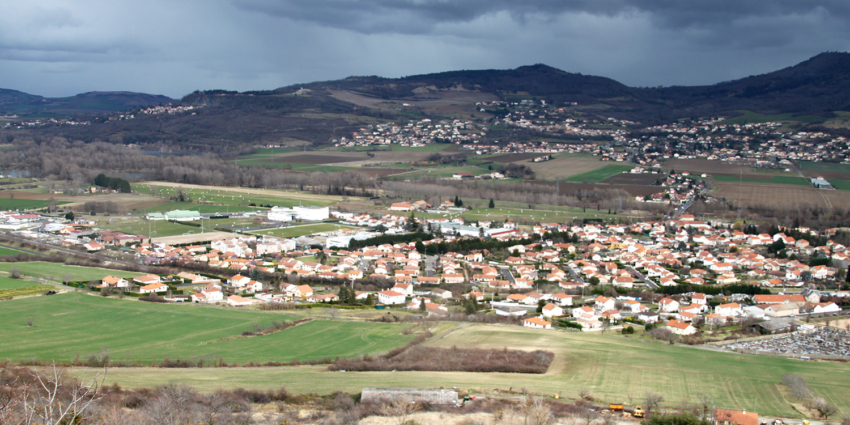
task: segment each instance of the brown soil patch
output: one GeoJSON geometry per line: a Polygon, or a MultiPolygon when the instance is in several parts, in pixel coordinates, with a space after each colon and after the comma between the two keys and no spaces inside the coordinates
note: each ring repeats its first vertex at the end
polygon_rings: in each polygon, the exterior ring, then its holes
{"type": "MultiPolygon", "coordinates": [[[[824,199],[814,188],[806,186],[790,185],[781,185],[762,183],[717,182],[718,189],[713,195],[719,198],[724,198],[729,202],[733,202],[736,206],[739,199],[742,205],[763,205],[778,208],[790,208],[808,206],[827,207],[824,199]]],[[[821,192],[826,194],[827,190],[821,192]]]]}
{"type": "Polygon", "coordinates": [[[664,162],[662,169],[668,172],[672,169],[678,172],[687,171],[694,173],[723,174],[738,176],[742,173],[748,177],[754,173],[751,167],[745,166],[733,165],[717,160],[695,159],[672,159],[664,162]]]}
{"type": "Polygon", "coordinates": [[[623,173],[610,177],[602,181],[602,183],[610,184],[633,185],[652,185],[658,180],[664,177],[662,174],[638,174],[623,173]]]}
{"type": "Polygon", "coordinates": [[[561,179],[597,169],[609,164],[605,162],[600,161],[598,157],[589,157],[583,156],[579,157],[573,156],[560,156],[552,160],[538,163],[526,163],[525,165],[529,167],[535,172],[538,179],[551,180],[561,179]]]}

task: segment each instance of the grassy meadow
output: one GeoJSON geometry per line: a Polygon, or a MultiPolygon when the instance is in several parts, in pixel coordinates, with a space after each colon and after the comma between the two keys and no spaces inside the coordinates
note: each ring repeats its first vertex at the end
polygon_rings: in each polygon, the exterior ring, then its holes
{"type": "Polygon", "coordinates": [[[850,384],[844,378],[850,371],[848,364],[832,362],[813,362],[719,352],[684,346],[674,346],[607,335],[536,330],[496,325],[473,325],[459,328],[441,339],[432,341],[433,345],[442,347],[543,349],[552,351],[557,355],[548,372],[541,375],[497,373],[439,372],[360,372],[348,373],[328,372],[325,367],[222,369],[167,369],[110,369],[108,380],[126,387],[146,387],[174,381],[184,382],[208,391],[218,388],[245,387],[271,389],[284,386],[291,392],[328,394],[335,391],[358,392],[365,386],[410,387],[417,382],[426,387],[458,387],[462,392],[489,393],[496,389],[519,391],[523,389],[533,393],[551,397],[558,393],[563,398],[577,398],[580,390],[588,389],[593,397],[603,402],[622,402],[638,405],[648,390],[664,396],[663,405],[676,408],[684,401],[695,402],[700,394],[707,394],[719,408],[754,410],[765,416],[801,417],[785,397],[780,381],[785,372],[800,374],[806,379],[815,396],[825,397],[842,411],[836,417],[850,413],[850,384]]]}
{"type": "Polygon", "coordinates": [[[635,167],[634,165],[624,164],[609,164],[596,169],[582,173],[573,175],[565,179],[565,181],[572,182],[577,182],[598,183],[606,179],[630,170],[635,167]]]}
{"type": "Polygon", "coordinates": [[[37,277],[58,282],[61,282],[63,276],[68,275],[75,281],[92,280],[99,280],[108,275],[129,278],[139,276],[144,274],[139,273],[116,270],[66,265],[62,263],[40,262],[22,262],[18,263],[0,263],[0,272],[9,272],[13,266],[21,271],[22,275],[37,277]]]}
{"type": "Polygon", "coordinates": [[[229,363],[305,361],[338,356],[345,357],[382,353],[405,344],[416,336],[401,334],[406,325],[317,320],[265,336],[239,337],[244,331],[252,330],[255,322],[267,327],[274,320],[293,321],[297,316],[192,305],[155,304],[132,300],[110,299],[73,292],[55,296],[27,298],[4,303],[0,309],[0,358],[15,361],[37,360],[44,361],[68,361],[105,350],[113,361],[152,363],[165,357],[187,359],[222,359],[229,363]],[[24,318],[34,318],[34,326],[28,327],[24,318]]]}

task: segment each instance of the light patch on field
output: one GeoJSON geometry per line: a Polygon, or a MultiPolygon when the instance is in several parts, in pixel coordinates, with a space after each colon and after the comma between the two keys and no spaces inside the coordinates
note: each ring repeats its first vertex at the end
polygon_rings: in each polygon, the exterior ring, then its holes
{"type": "Polygon", "coordinates": [[[602,167],[611,163],[600,161],[598,157],[582,155],[561,154],[552,160],[538,163],[534,163],[526,161],[519,162],[519,164],[525,165],[534,171],[538,180],[557,180],[566,178],[575,175],[591,171],[602,167]]]}
{"type": "Polygon", "coordinates": [[[196,228],[198,233],[186,235],[181,235],[153,238],[152,241],[156,243],[175,244],[193,243],[206,242],[215,240],[232,238],[236,236],[233,233],[217,231],[207,231],[204,233],[200,233],[200,228],[196,228]]]}

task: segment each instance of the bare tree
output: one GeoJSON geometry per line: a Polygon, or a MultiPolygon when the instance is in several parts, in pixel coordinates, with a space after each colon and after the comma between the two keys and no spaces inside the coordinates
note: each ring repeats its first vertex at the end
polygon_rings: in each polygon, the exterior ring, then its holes
{"type": "Polygon", "coordinates": [[[554,421],[554,417],[549,407],[545,402],[545,401],[539,398],[530,397],[526,399],[522,411],[524,418],[523,425],[551,425],[554,421]]]}
{"type": "Polygon", "coordinates": [[[803,401],[807,399],[811,396],[811,392],[802,376],[794,374],[785,374],[782,378],[781,383],[787,387],[792,395],[800,401],[803,401]]]}
{"type": "Polygon", "coordinates": [[[399,397],[391,402],[383,404],[379,410],[381,414],[388,417],[397,425],[404,425],[408,420],[411,414],[419,410],[419,405],[412,401],[411,397],[399,397]]]}
{"type": "Polygon", "coordinates": [[[814,407],[820,414],[822,418],[827,419],[831,416],[837,413],[837,408],[833,405],[822,398],[814,398],[814,407]]]}
{"type": "Polygon", "coordinates": [[[665,401],[664,400],[663,396],[647,391],[644,396],[644,403],[646,415],[647,417],[650,416],[653,411],[657,410],[661,402],[665,401]]]}
{"type": "Polygon", "coordinates": [[[579,398],[583,400],[592,401],[593,399],[591,391],[589,388],[582,388],[579,392],[579,398]]]}
{"type": "Polygon", "coordinates": [[[89,409],[107,393],[102,389],[108,371],[105,367],[103,373],[97,373],[90,379],[85,377],[80,381],[64,377],[64,369],[58,368],[54,363],[40,371],[30,371],[33,380],[31,385],[23,395],[23,418],[20,424],[32,424],[57,425],[67,423],[85,423],[94,416],[94,409],[89,409]]]}
{"type": "Polygon", "coordinates": [[[339,314],[339,309],[338,309],[334,307],[328,309],[328,313],[331,318],[335,320],[339,314]]]}

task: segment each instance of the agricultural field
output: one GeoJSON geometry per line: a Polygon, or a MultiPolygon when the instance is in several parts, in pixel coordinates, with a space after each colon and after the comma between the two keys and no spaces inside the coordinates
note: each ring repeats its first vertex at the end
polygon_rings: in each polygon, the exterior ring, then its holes
{"type": "Polygon", "coordinates": [[[721,124],[727,125],[736,124],[756,123],[775,122],[785,122],[789,121],[805,123],[816,121],[823,121],[828,119],[828,118],[816,116],[795,116],[791,113],[770,115],[767,115],[745,110],[741,110],[742,115],[721,121],[721,124]]]}
{"type": "Polygon", "coordinates": [[[842,195],[846,198],[850,198],[840,191],[817,191],[812,186],[790,185],[774,185],[770,184],[729,182],[720,184],[712,194],[716,197],[723,198],[737,206],[738,200],[744,205],[764,205],[777,208],[793,208],[797,206],[816,206],[827,207],[824,196],[829,196],[832,201],[831,195],[842,195]]]}
{"type": "Polygon", "coordinates": [[[666,177],[662,174],[644,173],[635,174],[627,173],[619,173],[600,182],[604,184],[621,185],[653,185],[658,181],[666,177]]]}
{"type": "Polygon", "coordinates": [[[828,181],[835,189],[845,191],[850,190],[850,181],[846,180],[829,179],[828,181]]]}
{"type": "Polygon", "coordinates": [[[547,396],[559,394],[564,398],[576,399],[580,390],[589,389],[593,397],[604,402],[624,401],[633,396],[636,404],[647,390],[664,396],[664,406],[677,407],[684,401],[696,402],[698,395],[706,394],[720,407],[732,409],[752,409],[758,397],[758,412],[764,416],[801,417],[780,392],[780,380],[785,373],[798,373],[807,380],[814,394],[836,404],[844,415],[850,412],[850,384],[844,378],[850,369],[844,362],[802,362],[798,360],[724,353],[677,345],[673,346],[595,333],[569,333],[527,329],[496,325],[473,325],[460,328],[440,339],[425,343],[440,347],[542,349],[554,352],[556,357],[549,371],[543,375],[525,374],[450,372],[373,372],[331,373],[324,367],[222,369],[111,369],[107,381],[119,383],[124,387],[149,387],[174,381],[187,383],[206,390],[237,387],[275,389],[283,385],[291,392],[329,394],[335,391],[356,392],[380,381],[382,387],[410,387],[412,382],[427,381],[431,387],[458,387],[461,392],[490,393],[496,389],[526,389],[530,392],[547,396]]]}
{"type": "Polygon", "coordinates": [[[48,291],[59,289],[52,285],[36,284],[31,284],[33,285],[22,286],[11,288],[0,289],[0,299],[12,298],[37,294],[42,294],[48,291]]]}
{"type": "Polygon", "coordinates": [[[256,322],[267,328],[273,321],[292,321],[299,317],[280,314],[207,307],[203,306],[148,303],[137,301],[112,299],[72,292],[60,295],[22,299],[4,303],[0,313],[0,321],[5,324],[0,331],[0,358],[13,360],[68,361],[106,350],[113,362],[134,362],[151,364],[164,358],[224,360],[229,363],[302,361],[382,353],[409,342],[416,335],[403,335],[401,331],[411,325],[316,320],[264,336],[241,337],[242,332],[252,330],[256,322]],[[34,326],[30,327],[23,320],[28,317],[34,318],[34,326]]]}
{"type": "Polygon", "coordinates": [[[599,158],[588,154],[559,154],[552,160],[537,163],[523,162],[523,164],[531,168],[535,172],[537,180],[561,180],[574,175],[589,172],[603,167],[610,163],[600,161],[599,158]]]}
{"type": "Polygon", "coordinates": [[[17,255],[22,253],[23,252],[17,250],[4,247],[0,247],[0,256],[12,256],[17,255]]]}
{"type": "Polygon", "coordinates": [[[160,182],[146,182],[133,184],[133,189],[141,193],[149,193],[156,196],[167,197],[175,196],[177,188],[181,188],[195,202],[208,202],[218,204],[246,207],[251,203],[259,205],[271,205],[289,207],[297,205],[310,206],[327,206],[339,201],[343,198],[339,196],[317,195],[307,192],[264,189],[256,189],[235,187],[208,186],[160,182]]]}
{"type": "Polygon", "coordinates": [[[804,171],[838,173],[843,173],[850,174],[850,164],[845,164],[822,162],[800,161],[797,164],[800,169],[804,171]]]}
{"type": "Polygon", "coordinates": [[[263,235],[278,237],[285,237],[289,238],[315,234],[316,233],[338,230],[339,229],[351,229],[351,227],[324,223],[322,224],[313,224],[294,226],[284,228],[251,232],[252,234],[263,235]]]}
{"type": "Polygon", "coordinates": [[[9,273],[10,269],[14,267],[21,271],[22,275],[37,277],[53,281],[60,282],[65,275],[70,275],[72,280],[78,281],[99,280],[108,275],[129,278],[139,276],[144,274],[139,273],[108,269],[97,268],[66,265],[62,263],[38,262],[21,262],[17,263],[0,263],[0,272],[9,273]]]}
{"type": "MultiPolygon", "coordinates": [[[[46,208],[50,203],[50,201],[38,199],[28,199],[10,198],[8,193],[0,195],[0,210],[26,210],[46,208]]],[[[60,205],[60,202],[56,203],[60,205]]]]}
{"type": "MultiPolygon", "coordinates": [[[[133,218],[133,219],[115,221],[114,223],[99,223],[97,227],[102,229],[118,231],[134,235],[143,235],[147,237],[157,237],[183,235],[189,233],[200,233],[201,229],[198,227],[162,220],[154,220],[150,221],[146,220],[133,218]]],[[[204,223],[209,226],[209,223],[204,223]]],[[[195,223],[202,223],[200,221],[195,223]]]]}
{"type": "Polygon", "coordinates": [[[662,166],[663,171],[668,173],[672,170],[679,172],[687,171],[691,173],[700,174],[704,173],[711,174],[745,175],[754,174],[753,167],[730,164],[722,161],[701,159],[669,159],[664,162],[662,166]]]}
{"type": "Polygon", "coordinates": [[[19,279],[15,279],[10,277],[0,276],[0,290],[19,288],[24,287],[38,285],[37,283],[30,281],[19,279]]]}
{"type": "Polygon", "coordinates": [[[575,174],[565,179],[566,181],[573,182],[598,183],[612,177],[616,176],[632,169],[635,165],[625,164],[610,164],[610,163],[594,170],[578,174],[575,174]]]}
{"type": "Polygon", "coordinates": [[[265,208],[235,205],[211,205],[183,202],[169,202],[167,203],[144,209],[145,213],[156,212],[166,212],[176,210],[189,210],[198,211],[202,214],[210,214],[219,213],[227,215],[228,214],[255,211],[265,211],[269,209],[265,208]]]}
{"type": "Polygon", "coordinates": [[[808,186],[810,185],[809,181],[797,175],[770,175],[766,173],[760,176],[754,176],[742,177],[733,175],[717,174],[712,175],[713,179],[718,182],[740,182],[762,184],[782,184],[808,186]]]}

